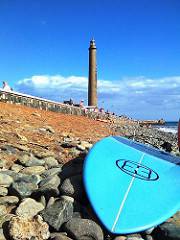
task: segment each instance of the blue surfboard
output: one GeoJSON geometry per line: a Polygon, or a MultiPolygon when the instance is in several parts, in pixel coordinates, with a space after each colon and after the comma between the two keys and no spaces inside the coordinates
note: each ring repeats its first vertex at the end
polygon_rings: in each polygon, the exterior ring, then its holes
{"type": "Polygon", "coordinates": [[[143,231],[150,228],[158,225],[168,219],[180,209],[180,158],[171,155],[165,152],[122,137],[107,137],[96,143],[90,151],[85,160],[83,174],[84,185],[92,207],[104,226],[112,233],[121,234],[125,234],[143,231]]]}

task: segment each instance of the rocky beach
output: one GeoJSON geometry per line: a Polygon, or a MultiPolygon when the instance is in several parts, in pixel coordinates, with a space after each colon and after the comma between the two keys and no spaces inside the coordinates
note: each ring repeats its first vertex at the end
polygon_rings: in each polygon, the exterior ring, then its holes
{"type": "Polygon", "coordinates": [[[154,228],[141,233],[119,236],[112,235],[106,231],[94,214],[85,193],[82,181],[82,176],[83,162],[89,150],[95,142],[106,136],[113,135],[120,135],[155,147],[170,152],[175,155],[179,155],[177,143],[177,135],[170,133],[162,132],[148,125],[138,124],[134,121],[123,118],[119,122],[105,121],[99,121],[82,116],[77,116],[47,111],[16,105],[0,102],[0,210],[0,240],[8,239],[19,240],[41,240],[45,239],[56,240],[169,240],[176,240],[180,239],[180,212],[179,212],[162,224],[154,228]]]}

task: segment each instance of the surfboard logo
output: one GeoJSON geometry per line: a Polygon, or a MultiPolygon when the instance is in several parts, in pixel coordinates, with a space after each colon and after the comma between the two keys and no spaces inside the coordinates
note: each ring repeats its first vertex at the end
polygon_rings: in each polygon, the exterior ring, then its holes
{"type": "Polygon", "coordinates": [[[149,181],[155,181],[159,179],[159,176],[155,171],[148,167],[139,163],[133,161],[122,159],[120,159],[116,161],[116,165],[120,170],[129,175],[142,180],[149,181]]]}

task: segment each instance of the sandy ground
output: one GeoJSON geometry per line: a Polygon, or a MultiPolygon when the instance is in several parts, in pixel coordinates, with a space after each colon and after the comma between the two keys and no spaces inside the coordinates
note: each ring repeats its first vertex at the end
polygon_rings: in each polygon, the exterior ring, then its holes
{"type": "Polygon", "coordinates": [[[5,158],[11,162],[13,162],[17,160],[15,155],[2,156],[3,152],[1,149],[6,145],[11,146],[17,145],[18,148],[26,148],[33,152],[34,151],[52,151],[56,154],[63,151],[63,158],[68,162],[68,151],[66,158],[66,154],[65,150],[61,148],[61,144],[65,138],[69,137],[76,139],[84,140],[93,143],[102,138],[109,135],[114,135],[113,131],[109,123],[100,122],[95,120],[90,119],[86,117],[69,115],[36,109],[23,106],[4,103],[0,102],[0,155],[1,159],[5,158]]]}

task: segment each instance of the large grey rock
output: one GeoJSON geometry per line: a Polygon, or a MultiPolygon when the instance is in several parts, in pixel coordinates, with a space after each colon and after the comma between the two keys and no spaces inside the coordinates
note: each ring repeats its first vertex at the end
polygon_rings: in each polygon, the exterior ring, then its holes
{"type": "Polygon", "coordinates": [[[58,187],[60,184],[60,178],[56,175],[54,175],[42,180],[39,185],[41,187],[38,190],[34,191],[33,196],[36,197],[41,197],[39,196],[43,195],[48,199],[52,196],[56,197],[57,196],[59,195],[59,191],[58,187]]]}
{"type": "Polygon", "coordinates": [[[38,240],[44,240],[48,239],[50,235],[48,223],[43,222],[43,220],[39,215],[31,219],[18,216],[14,217],[12,217],[9,223],[9,233],[10,237],[14,240],[33,240],[31,239],[38,240]]]}
{"type": "Polygon", "coordinates": [[[48,222],[49,225],[58,231],[63,223],[67,222],[72,216],[73,214],[73,201],[71,200],[59,199],[53,204],[49,206],[51,207],[46,208],[43,213],[43,217],[46,222],[48,222]]]}
{"type": "Polygon", "coordinates": [[[82,180],[82,175],[75,175],[77,176],[73,176],[64,180],[60,188],[60,192],[64,195],[70,196],[74,198],[79,201],[84,201],[82,200],[86,197],[85,196],[82,180]]]}
{"type": "Polygon", "coordinates": [[[14,181],[9,190],[11,191],[9,192],[21,198],[24,198],[30,196],[33,191],[37,189],[38,189],[38,183],[39,183],[41,179],[40,176],[36,175],[27,175],[19,173],[14,176],[14,181]]]}
{"type": "Polygon", "coordinates": [[[101,228],[98,224],[93,221],[88,219],[73,218],[64,224],[64,228],[66,232],[67,232],[69,236],[76,240],[102,240],[104,239],[103,232],[101,228]]]}
{"type": "Polygon", "coordinates": [[[21,198],[25,198],[31,195],[33,191],[34,191],[39,188],[38,187],[37,183],[35,183],[39,180],[35,177],[33,178],[32,176],[28,177],[26,176],[22,176],[24,177],[20,177],[15,180],[17,181],[14,181],[10,188],[10,192],[14,195],[15,195],[21,198]]]}
{"type": "Polygon", "coordinates": [[[21,216],[27,218],[31,218],[35,216],[44,209],[44,208],[43,204],[38,202],[31,198],[27,198],[23,200],[20,204],[16,210],[16,214],[19,216],[21,216]]]}
{"type": "Polygon", "coordinates": [[[3,173],[2,171],[0,174],[0,185],[5,187],[9,187],[13,181],[13,178],[12,177],[8,175],[3,173]]]}
{"type": "Polygon", "coordinates": [[[30,175],[24,174],[19,173],[19,175],[18,173],[14,179],[15,182],[19,182],[30,183],[37,184],[35,185],[39,184],[39,182],[43,179],[38,175],[33,175],[35,174],[30,175]]]}

